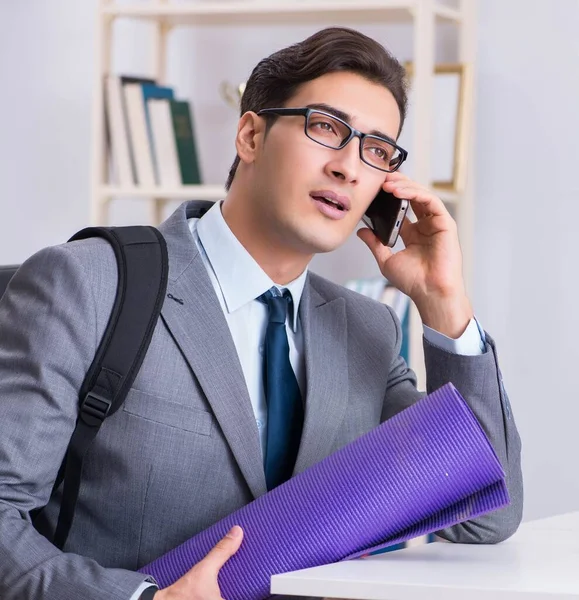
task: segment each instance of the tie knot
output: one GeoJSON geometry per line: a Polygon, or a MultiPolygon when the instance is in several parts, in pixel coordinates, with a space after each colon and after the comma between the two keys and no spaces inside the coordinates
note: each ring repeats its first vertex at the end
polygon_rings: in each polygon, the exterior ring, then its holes
{"type": "Polygon", "coordinates": [[[269,313],[269,322],[285,324],[286,318],[288,313],[288,309],[292,300],[290,292],[288,290],[284,290],[283,294],[275,287],[273,287],[260,296],[259,295],[258,300],[266,304],[267,304],[269,313]]]}

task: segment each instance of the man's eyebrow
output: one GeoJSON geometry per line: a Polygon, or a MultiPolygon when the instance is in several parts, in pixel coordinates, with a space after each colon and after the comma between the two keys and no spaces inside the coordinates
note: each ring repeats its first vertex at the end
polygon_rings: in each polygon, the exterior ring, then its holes
{"type": "MultiPolygon", "coordinates": [[[[306,105],[307,109],[308,108],[320,110],[331,114],[346,122],[351,125],[351,116],[347,113],[337,108],[327,104],[323,103],[314,103],[306,105]]],[[[377,136],[383,138],[393,144],[396,144],[396,141],[390,136],[379,130],[375,129],[367,133],[371,135],[377,136]]]]}

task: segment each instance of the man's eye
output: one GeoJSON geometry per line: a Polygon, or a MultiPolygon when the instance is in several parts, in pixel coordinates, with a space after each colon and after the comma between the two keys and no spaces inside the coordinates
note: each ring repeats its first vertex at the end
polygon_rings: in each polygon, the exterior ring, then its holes
{"type": "Polygon", "coordinates": [[[335,130],[332,123],[325,121],[319,121],[314,123],[313,122],[313,126],[325,132],[330,132],[335,133],[335,130]]]}
{"type": "Polygon", "coordinates": [[[379,147],[373,147],[369,149],[369,150],[376,155],[376,157],[385,161],[389,161],[389,155],[387,151],[383,148],[379,147]]]}

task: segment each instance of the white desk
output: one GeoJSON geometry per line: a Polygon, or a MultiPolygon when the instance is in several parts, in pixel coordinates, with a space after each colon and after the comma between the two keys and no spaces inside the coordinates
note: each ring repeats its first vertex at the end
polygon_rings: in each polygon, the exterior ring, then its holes
{"type": "Polygon", "coordinates": [[[370,600],[579,600],[579,512],[525,523],[511,539],[499,545],[465,545],[442,543],[433,543],[371,557],[273,576],[271,590],[273,594],[295,595],[370,600]]]}

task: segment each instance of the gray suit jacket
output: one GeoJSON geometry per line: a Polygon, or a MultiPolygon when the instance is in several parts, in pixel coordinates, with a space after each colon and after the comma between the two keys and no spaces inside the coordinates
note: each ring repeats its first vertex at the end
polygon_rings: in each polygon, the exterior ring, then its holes
{"type": "MultiPolygon", "coordinates": [[[[23,265],[0,304],[0,597],[4,600],[127,600],[145,577],[134,571],[266,491],[258,433],[242,371],[229,329],[188,227],[186,216],[199,216],[210,206],[207,202],[184,204],[160,227],[168,243],[170,266],[168,293],[183,300],[183,304],[167,299],[143,365],[122,409],[106,420],[88,454],[73,526],[64,554],[55,548],[31,524],[29,512],[46,504],[77,418],[79,388],[96,350],[110,314],[116,287],[116,263],[111,249],[102,239],[76,242],[42,250],[23,265]]],[[[400,325],[389,308],[309,273],[299,312],[304,335],[307,382],[305,425],[295,472],[300,472],[420,399],[414,376],[400,357],[400,325]]],[[[493,342],[487,337],[486,354],[474,357],[454,356],[425,343],[429,390],[452,380],[476,413],[506,470],[512,503],[508,508],[441,532],[449,541],[493,544],[513,534],[521,520],[522,500],[520,442],[502,383],[493,342]]],[[[59,498],[52,499],[35,527],[46,532],[55,525],[59,498]]]]}

